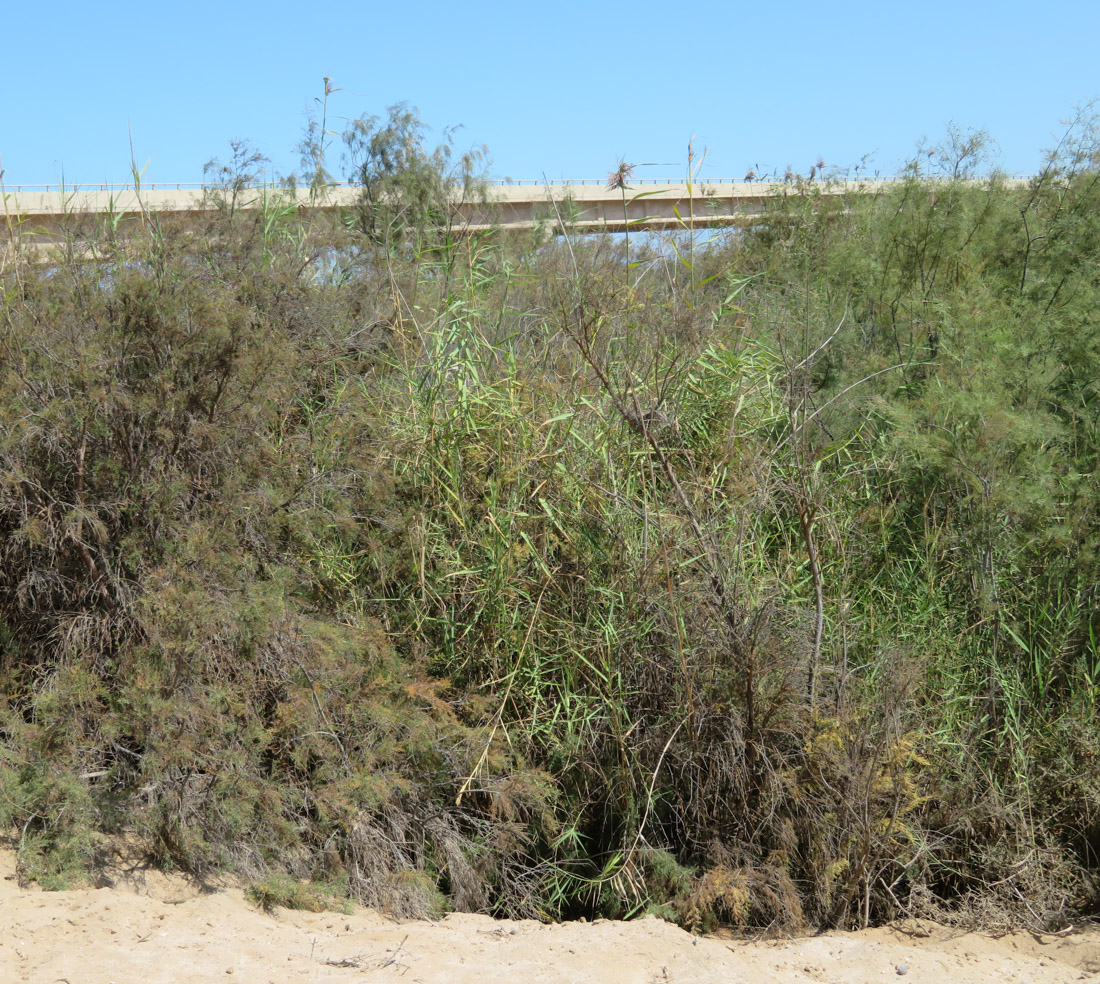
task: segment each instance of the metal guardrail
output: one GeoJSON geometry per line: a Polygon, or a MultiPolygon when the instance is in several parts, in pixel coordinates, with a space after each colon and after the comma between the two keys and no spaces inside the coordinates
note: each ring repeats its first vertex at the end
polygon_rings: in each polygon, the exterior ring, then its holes
{"type": "MultiPolygon", "coordinates": [[[[106,183],[74,184],[21,184],[4,186],[8,194],[27,192],[64,193],[95,192],[136,192],[141,190],[158,191],[198,191],[223,187],[216,183],[200,182],[153,182],[141,185],[106,183]]],[[[500,187],[537,186],[608,186],[607,177],[574,179],[488,179],[487,184],[500,187]]],[[[733,178],[694,177],[691,184],[702,188],[732,184],[758,184],[763,185],[788,183],[792,180],[777,176],[761,176],[749,181],[733,178]]],[[[851,176],[829,176],[818,180],[822,182],[833,180],[873,183],[889,183],[903,180],[904,175],[857,175],[851,176]]],[[[632,178],[627,187],[663,185],[686,185],[685,177],[671,178],[632,178]]],[[[308,185],[303,183],[293,186],[286,183],[267,182],[244,185],[241,190],[289,190],[293,187],[308,189],[308,185]]],[[[358,187],[352,182],[331,182],[326,187],[341,188],[358,187]]],[[[1035,175],[1001,175],[1008,180],[1030,180],[1035,175]]]]}

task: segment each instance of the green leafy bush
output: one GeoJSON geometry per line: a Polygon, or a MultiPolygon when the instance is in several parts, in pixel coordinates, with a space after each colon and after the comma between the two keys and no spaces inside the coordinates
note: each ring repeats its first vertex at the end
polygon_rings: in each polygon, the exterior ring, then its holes
{"type": "MultiPolygon", "coordinates": [[[[209,225],[194,236],[163,217],[3,269],[0,359],[0,823],[15,830],[24,876],[55,887],[92,875],[113,837],[194,876],[236,870],[262,905],[314,905],[335,884],[352,899],[414,917],[456,908],[549,918],[656,911],[690,926],[862,926],[902,914],[1043,924],[1094,905],[1100,842],[1097,790],[1097,407],[1097,142],[1084,120],[1027,187],[973,178],[980,141],[955,133],[932,157],[946,177],[930,181],[921,164],[887,191],[831,197],[794,179],[757,225],[721,242],[583,239],[545,243],[493,233],[455,239],[447,197],[474,178],[474,166],[425,149],[420,120],[401,107],[353,126],[348,143],[366,198],[339,223],[268,200],[238,208],[252,156],[244,146],[217,168],[209,225]]],[[[323,190],[324,126],[306,154],[323,190]]]]}

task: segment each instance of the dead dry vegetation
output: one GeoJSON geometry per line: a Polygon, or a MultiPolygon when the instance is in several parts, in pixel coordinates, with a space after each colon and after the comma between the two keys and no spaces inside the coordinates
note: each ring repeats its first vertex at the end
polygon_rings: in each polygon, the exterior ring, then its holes
{"type": "Polygon", "coordinates": [[[792,181],[759,226],[707,241],[462,233],[449,227],[437,186],[416,182],[396,217],[376,192],[342,221],[290,210],[276,195],[245,209],[247,156],[219,172],[209,226],[194,236],[162,216],[77,233],[52,255],[11,246],[0,274],[0,824],[14,832],[21,877],[54,889],[92,879],[121,841],[153,863],[201,878],[234,871],[261,905],[328,906],[350,898],[405,916],[461,910],[546,919],[653,912],[694,929],[860,927],[902,916],[1052,929],[1096,905],[1100,802],[1097,619],[1100,156],[1089,121],[1081,121],[1026,190],[966,181],[977,146],[939,151],[950,180],[920,170],[882,195],[825,200],[818,182],[792,181]]]}

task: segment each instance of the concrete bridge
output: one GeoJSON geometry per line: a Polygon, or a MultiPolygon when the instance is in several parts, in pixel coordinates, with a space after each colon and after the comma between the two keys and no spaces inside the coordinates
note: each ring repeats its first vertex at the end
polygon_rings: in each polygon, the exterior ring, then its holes
{"type": "MultiPolygon", "coordinates": [[[[741,181],[708,179],[690,183],[647,179],[630,182],[627,190],[609,189],[604,179],[544,182],[528,181],[491,184],[485,201],[454,201],[452,228],[461,233],[496,228],[546,227],[551,233],[572,230],[580,232],[660,230],[735,225],[751,222],[763,213],[767,199],[804,193],[831,196],[878,193],[887,189],[899,179],[877,178],[835,181],[741,181]]],[[[215,206],[206,185],[185,183],[169,184],[158,183],[140,187],[103,185],[60,186],[15,186],[5,189],[4,209],[9,233],[2,238],[40,247],[65,241],[66,235],[88,233],[105,220],[121,228],[149,213],[174,215],[195,223],[215,206]]],[[[273,186],[248,187],[237,194],[237,208],[256,208],[265,205],[302,209],[334,210],[351,206],[360,192],[356,186],[334,185],[312,200],[308,189],[273,186]]],[[[1009,179],[1023,185],[1027,178],[1009,179]]]]}

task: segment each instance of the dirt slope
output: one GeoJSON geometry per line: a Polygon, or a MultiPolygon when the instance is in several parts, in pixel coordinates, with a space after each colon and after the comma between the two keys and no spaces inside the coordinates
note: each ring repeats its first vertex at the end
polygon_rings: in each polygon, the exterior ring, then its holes
{"type": "Polygon", "coordinates": [[[235,888],[202,893],[180,880],[137,870],[111,888],[49,893],[17,886],[12,854],[0,851],[0,982],[47,984],[186,984],[230,979],[257,984],[292,982],[445,982],[481,984],[498,981],[604,983],[615,982],[727,982],[801,984],[810,982],[883,982],[903,978],[907,984],[1026,984],[1100,980],[1100,931],[1094,928],[1060,937],[962,935],[928,924],[782,941],[749,943],[715,938],[699,939],[655,919],[546,926],[531,921],[503,922],[480,916],[454,914],[438,922],[397,922],[365,909],[350,915],[280,911],[271,915],[255,910],[235,888]]]}

